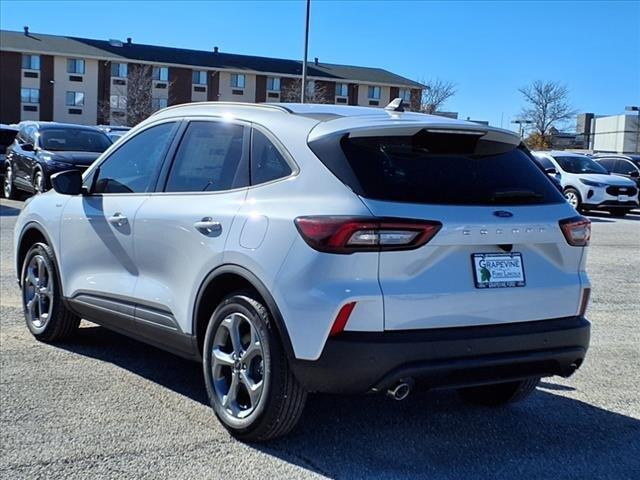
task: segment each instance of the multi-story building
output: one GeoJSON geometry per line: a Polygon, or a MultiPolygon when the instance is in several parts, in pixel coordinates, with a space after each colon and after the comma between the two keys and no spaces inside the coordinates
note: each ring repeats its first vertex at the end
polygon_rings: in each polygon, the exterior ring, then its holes
{"type": "MultiPolygon", "coordinates": [[[[31,33],[26,26],[24,32],[0,31],[0,123],[12,123],[24,120],[48,120],[86,124],[106,123],[121,124],[131,123],[135,105],[148,104],[154,109],[187,102],[202,101],[278,102],[299,100],[302,65],[301,61],[223,53],[216,47],[210,51],[191,50],[138,44],[131,41],[99,40],[31,33]]],[[[384,107],[394,98],[402,97],[413,111],[419,108],[423,85],[383,69],[323,63],[316,59],[308,64],[308,96],[315,102],[384,107]]]]}

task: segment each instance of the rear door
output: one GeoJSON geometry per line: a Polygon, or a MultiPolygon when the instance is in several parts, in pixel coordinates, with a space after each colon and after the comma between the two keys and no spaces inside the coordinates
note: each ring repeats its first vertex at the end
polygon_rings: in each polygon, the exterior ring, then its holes
{"type": "Polygon", "coordinates": [[[164,180],[156,192],[138,210],[135,221],[135,246],[138,274],[135,296],[139,306],[136,312],[138,322],[154,323],[157,327],[183,333],[191,333],[192,307],[200,284],[206,275],[224,261],[224,246],[236,214],[244,202],[249,184],[249,128],[245,123],[208,119],[189,121],[175,154],[172,164],[168,165],[164,180]]]}
{"type": "Polygon", "coordinates": [[[343,139],[342,148],[358,179],[362,200],[374,216],[439,221],[443,227],[427,245],[414,250],[381,252],[379,262],[379,279],[384,298],[385,330],[398,330],[494,324],[563,317],[577,314],[580,295],[579,267],[583,248],[569,247],[559,227],[559,220],[576,215],[525,151],[513,144],[482,140],[482,134],[423,132],[411,136],[373,137],[366,136],[343,139]]]}

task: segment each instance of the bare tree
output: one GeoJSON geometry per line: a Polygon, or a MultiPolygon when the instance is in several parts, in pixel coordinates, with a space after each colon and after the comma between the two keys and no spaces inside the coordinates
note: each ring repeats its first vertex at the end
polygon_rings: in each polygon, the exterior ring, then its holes
{"type": "MultiPolygon", "coordinates": [[[[301,90],[302,80],[299,78],[281,82],[281,88],[280,97],[282,102],[287,102],[296,103],[301,101],[301,90]]],[[[328,101],[328,90],[325,86],[313,81],[308,81],[307,84],[305,100],[308,103],[333,103],[328,101]]]]}
{"type": "Polygon", "coordinates": [[[423,79],[419,81],[427,88],[423,88],[420,108],[420,112],[430,114],[434,114],[441,110],[446,101],[456,94],[456,86],[453,82],[442,80],[437,78],[427,81],[423,79]]]}
{"type": "Polygon", "coordinates": [[[569,92],[566,86],[558,82],[537,80],[528,86],[520,88],[518,91],[523,95],[526,105],[521,112],[522,118],[533,122],[533,132],[531,136],[538,143],[542,145],[550,144],[550,129],[558,124],[564,122],[572,117],[576,114],[576,110],[572,108],[568,101],[569,92]]]}
{"type": "MultiPolygon", "coordinates": [[[[99,116],[110,121],[111,124],[134,126],[149,117],[157,108],[153,103],[153,82],[152,77],[153,69],[152,65],[136,64],[129,64],[126,86],[115,86],[111,93],[113,94],[109,101],[102,102],[98,105],[99,116]]],[[[162,82],[169,93],[173,82],[162,82]]],[[[167,100],[169,106],[172,102],[170,94],[167,100]]]]}

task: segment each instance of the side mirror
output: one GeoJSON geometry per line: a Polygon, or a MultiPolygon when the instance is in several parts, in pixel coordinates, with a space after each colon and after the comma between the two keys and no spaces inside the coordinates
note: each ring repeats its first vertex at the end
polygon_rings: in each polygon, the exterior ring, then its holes
{"type": "Polygon", "coordinates": [[[60,172],[51,176],[51,182],[53,187],[56,192],[65,195],[78,195],[83,193],[82,174],[77,170],[69,170],[67,171],[60,172]]]}
{"type": "Polygon", "coordinates": [[[20,146],[23,151],[31,152],[35,150],[34,145],[29,143],[26,143],[20,146]]]}
{"type": "Polygon", "coordinates": [[[552,167],[548,168],[545,168],[545,172],[548,174],[550,174],[554,175],[558,173],[556,169],[552,167]]]}

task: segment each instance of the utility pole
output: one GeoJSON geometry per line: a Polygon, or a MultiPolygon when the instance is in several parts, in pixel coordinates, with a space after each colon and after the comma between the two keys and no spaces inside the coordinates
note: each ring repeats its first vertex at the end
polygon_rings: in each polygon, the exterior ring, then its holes
{"type": "Polygon", "coordinates": [[[520,137],[524,137],[524,133],[525,125],[533,124],[532,120],[521,119],[517,119],[512,121],[511,122],[511,123],[520,125],[519,126],[519,133],[520,137]]]}
{"type": "Polygon", "coordinates": [[[309,27],[310,9],[310,4],[311,0],[306,0],[306,12],[305,29],[304,52],[302,71],[301,99],[301,103],[305,103],[306,92],[307,76],[307,68],[308,46],[309,27]]]}

